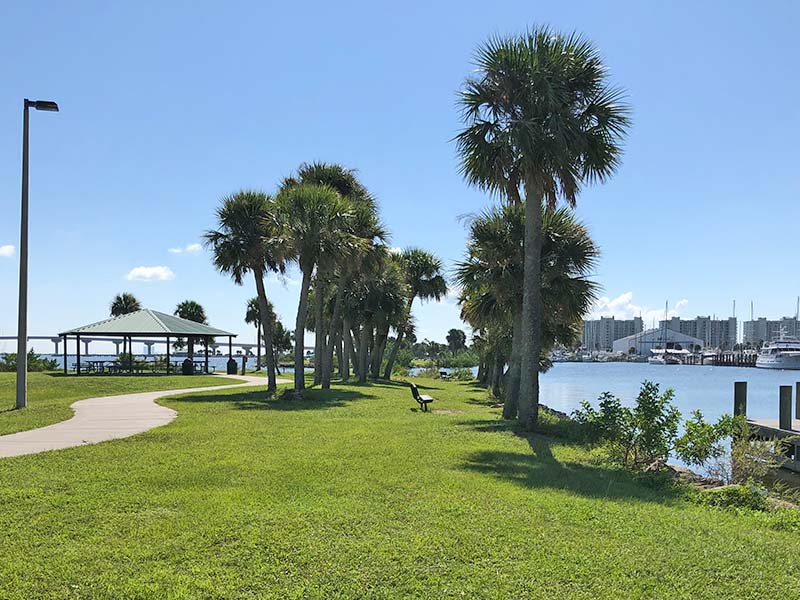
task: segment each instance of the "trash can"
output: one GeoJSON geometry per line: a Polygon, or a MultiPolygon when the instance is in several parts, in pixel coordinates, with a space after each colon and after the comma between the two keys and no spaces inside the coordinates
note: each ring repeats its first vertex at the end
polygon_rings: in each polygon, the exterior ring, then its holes
{"type": "Polygon", "coordinates": [[[227,362],[227,374],[230,375],[236,375],[237,373],[237,365],[236,361],[232,358],[230,358],[227,362]]]}
{"type": "Polygon", "coordinates": [[[181,370],[183,375],[194,375],[194,366],[193,361],[186,357],[182,364],[181,370]]]}

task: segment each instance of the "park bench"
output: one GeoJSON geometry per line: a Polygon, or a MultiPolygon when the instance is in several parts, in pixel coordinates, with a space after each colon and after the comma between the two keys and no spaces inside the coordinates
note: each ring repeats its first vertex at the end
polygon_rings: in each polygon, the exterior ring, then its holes
{"type": "Polygon", "coordinates": [[[423,411],[427,411],[427,404],[434,401],[433,397],[426,395],[421,395],[415,383],[410,383],[413,398],[421,407],[423,411]]]}

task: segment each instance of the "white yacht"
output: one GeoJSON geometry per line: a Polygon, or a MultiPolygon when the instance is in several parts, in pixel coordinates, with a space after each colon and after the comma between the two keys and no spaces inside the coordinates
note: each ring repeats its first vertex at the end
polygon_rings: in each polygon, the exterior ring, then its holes
{"type": "Polygon", "coordinates": [[[682,364],[681,357],[685,351],[666,350],[658,349],[652,349],[653,356],[648,358],[648,363],[660,365],[678,365],[682,364]]]}
{"type": "Polygon", "coordinates": [[[756,359],[756,367],[760,368],[779,369],[787,369],[800,370],[800,340],[785,338],[782,333],[779,339],[763,346],[756,359]]]}

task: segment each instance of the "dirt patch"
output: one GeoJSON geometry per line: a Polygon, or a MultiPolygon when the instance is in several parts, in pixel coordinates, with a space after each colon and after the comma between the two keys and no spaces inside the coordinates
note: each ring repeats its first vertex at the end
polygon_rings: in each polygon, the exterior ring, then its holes
{"type": "Polygon", "coordinates": [[[464,411],[459,410],[441,409],[433,409],[431,412],[435,414],[458,415],[464,414],[464,411]]]}

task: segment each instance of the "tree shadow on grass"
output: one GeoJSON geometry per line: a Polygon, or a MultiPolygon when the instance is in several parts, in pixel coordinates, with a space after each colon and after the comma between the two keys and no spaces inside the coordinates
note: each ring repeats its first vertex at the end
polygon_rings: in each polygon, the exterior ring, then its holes
{"type": "Polygon", "coordinates": [[[636,476],[623,470],[567,461],[561,462],[554,457],[551,448],[552,443],[569,444],[566,440],[557,440],[538,434],[524,434],[516,431],[513,422],[500,420],[469,421],[472,429],[482,432],[510,432],[527,441],[530,452],[480,450],[468,455],[463,464],[464,469],[505,480],[530,489],[555,489],[568,491],[587,497],[620,500],[643,501],[669,504],[679,496],[678,491],[655,481],[636,476]]]}
{"type": "Polygon", "coordinates": [[[284,398],[280,389],[276,395],[268,396],[265,390],[251,388],[246,391],[216,395],[212,393],[207,393],[194,395],[190,394],[183,395],[173,400],[174,403],[184,402],[211,403],[220,402],[231,403],[239,410],[271,410],[292,411],[330,409],[344,406],[348,403],[356,400],[376,398],[376,396],[358,391],[337,389],[333,388],[329,390],[316,390],[310,389],[305,391],[302,398],[284,398]]]}

